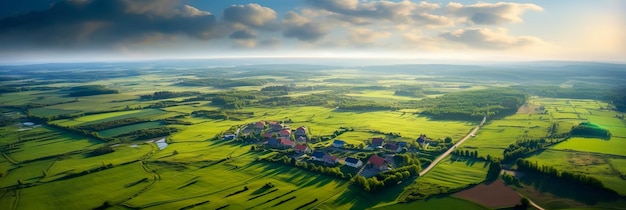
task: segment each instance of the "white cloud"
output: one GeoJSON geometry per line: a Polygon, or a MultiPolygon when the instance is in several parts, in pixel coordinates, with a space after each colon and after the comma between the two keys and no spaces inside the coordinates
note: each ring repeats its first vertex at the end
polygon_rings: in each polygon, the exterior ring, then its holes
{"type": "Polygon", "coordinates": [[[502,49],[521,48],[525,48],[542,45],[543,41],[537,37],[527,36],[514,36],[508,35],[506,29],[493,30],[485,28],[474,28],[470,29],[461,29],[441,34],[440,37],[446,40],[463,44],[472,48],[483,49],[502,49]]]}
{"type": "Polygon", "coordinates": [[[275,25],[271,24],[277,19],[277,13],[273,9],[256,4],[248,4],[246,5],[233,5],[225,9],[223,15],[223,19],[233,23],[237,23],[252,27],[258,28],[271,29],[275,28],[275,25]]]}
{"type": "Polygon", "coordinates": [[[526,11],[543,11],[543,8],[534,4],[525,4],[505,2],[491,3],[486,3],[482,2],[471,5],[463,5],[459,3],[450,2],[447,6],[448,11],[453,15],[461,18],[463,21],[475,24],[488,25],[494,25],[508,23],[514,23],[523,22],[521,15],[526,11]]]}

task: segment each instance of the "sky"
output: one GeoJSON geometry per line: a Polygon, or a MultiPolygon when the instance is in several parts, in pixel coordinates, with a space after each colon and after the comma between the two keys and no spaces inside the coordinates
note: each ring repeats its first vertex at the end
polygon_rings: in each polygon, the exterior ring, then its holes
{"type": "Polygon", "coordinates": [[[626,54],[626,0],[574,0],[484,1],[334,0],[71,0],[0,0],[0,63],[74,62],[146,60],[195,58],[285,57],[408,59],[479,61],[568,60],[578,61],[625,62],[626,54]]]}

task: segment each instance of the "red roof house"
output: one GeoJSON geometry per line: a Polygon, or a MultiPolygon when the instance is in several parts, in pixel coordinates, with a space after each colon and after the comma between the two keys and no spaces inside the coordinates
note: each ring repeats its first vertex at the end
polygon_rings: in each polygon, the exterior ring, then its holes
{"type": "Polygon", "coordinates": [[[269,138],[273,137],[273,134],[271,132],[268,132],[264,133],[263,137],[265,138],[269,138]]]}
{"type": "Polygon", "coordinates": [[[292,147],[295,145],[295,142],[287,139],[281,139],[281,144],[285,146],[292,147]]]}
{"type": "Polygon", "coordinates": [[[372,164],[374,167],[380,170],[382,170],[386,168],[387,166],[386,160],[383,158],[376,155],[374,155],[369,158],[368,163],[372,164]]]}
{"type": "Polygon", "coordinates": [[[280,132],[280,136],[286,137],[291,136],[291,130],[287,129],[282,129],[280,132]]]}
{"type": "Polygon", "coordinates": [[[296,151],[294,152],[301,153],[309,153],[311,151],[309,147],[305,145],[296,145],[294,149],[296,151]]]}
{"type": "Polygon", "coordinates": [[[265,126],[265,122],[261,121],[255,123],[255,128],[258,129],[263,129],[265,126]]]}
{"type": "Polygon", "coordinates": [[[305,136],[306,134],[306,128],[307,127],[301,126],[297,128],[294,134],[300,136],[305,136]]]}

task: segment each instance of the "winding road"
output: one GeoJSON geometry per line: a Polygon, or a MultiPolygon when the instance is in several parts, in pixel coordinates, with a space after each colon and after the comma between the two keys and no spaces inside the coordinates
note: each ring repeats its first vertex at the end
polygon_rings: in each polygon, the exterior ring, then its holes
{"type": "Polygon", "coordinates": [[[442,160],[450,154],[455,149],[462,144],[468,139],[475,135],[479,129],[483,126],[486,120],[486,116],[485,116],[479,125],[475,128],[463,138],[459,141],[452,147],[445,152],[434,160],[430,165],[419,173],[420,177],[424,175],[430,171],[432,169],[442,160]]]}

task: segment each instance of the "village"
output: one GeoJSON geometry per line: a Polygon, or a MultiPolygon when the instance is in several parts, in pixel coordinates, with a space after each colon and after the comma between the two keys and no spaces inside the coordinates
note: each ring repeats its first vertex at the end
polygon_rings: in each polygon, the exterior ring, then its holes
{"type": "Polygon", "coordinates": [[[346,141],[339,139],[332,139],[325,144],[316,143],[315,145],[310,141],[308,129],[304,126],[300,126],[295,129],[291,129],[290,125],[275,121],[259,121],[257,122],[248,124],[241,127],[234,133],[223,135],[223,140],[233,140],[240,138],[254,139],[256,146],[286,154],[289,158],[314,164],[328,166],[347,166],[352,168],[359,175],[368,178],[383,172],[389,171],[402,166],[396,162],[395,154],[407,154],[405,153],[417,154],[420,147],[426,148],[430,145],[437,146],[439,141],[429,140],[425,134],[421,134],[416,140],[418,148],[404,141],[388,141],[381,137],[376,137],[366,140],[367,145],[361,145],[357,146],[348,144],[346,141]],[[358,153],[366,153],[368,157],[361,157],[364,155],[355,155],[358,153]]]}

